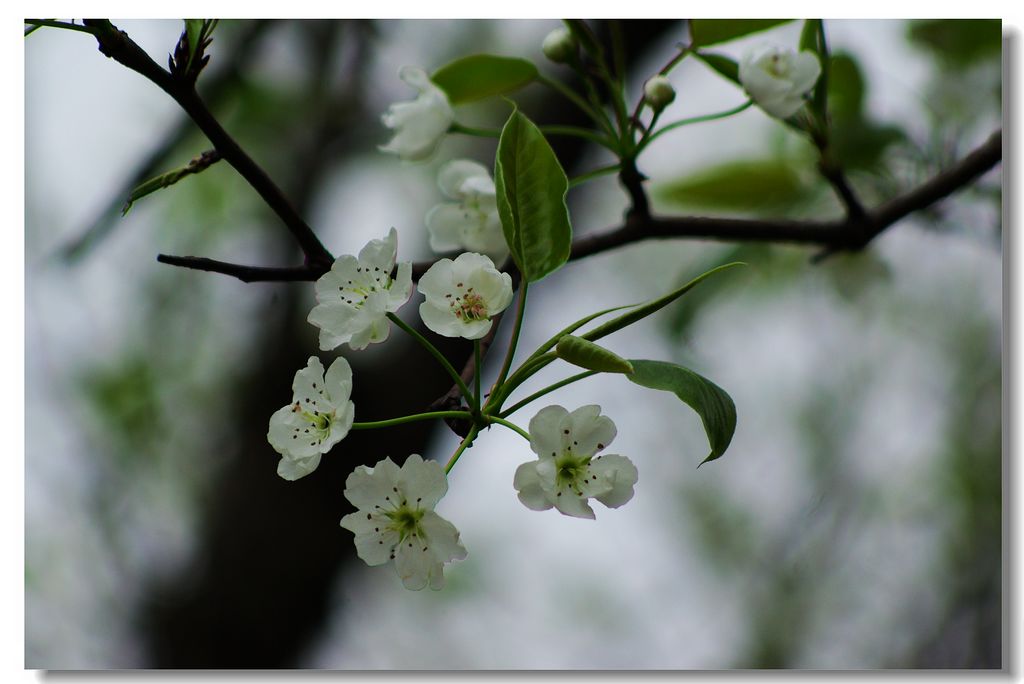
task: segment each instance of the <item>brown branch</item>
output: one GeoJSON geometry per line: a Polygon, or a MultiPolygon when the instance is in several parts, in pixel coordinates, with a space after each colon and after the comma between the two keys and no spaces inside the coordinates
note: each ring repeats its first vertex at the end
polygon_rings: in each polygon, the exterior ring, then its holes
{"type": "MultiPolygon", "coordinates": [[[[641,240],[690,238],[735,242],[767,242],[790,243],[824,247],[825,251],[816,256],[816,261],[835,252],[861,249],[882,232],[911,213],[927,207],[957,191],[998,164],[1001,159],[1001,131],[997,131],[984,143],[961,160],[916,188],[856,218],[851,216],[831,221],[767,220],[702,217],[664,217],[631,215],[622,226],[600,233],[586,235],[573,241],[570,260],[576,260],[641,240]]],[[[315,280],[329,269],[330,264],[287,268],[266,268],[245,266],[195,257],[175,257],[160,255],[158,260],[164,263],[240,277],[247,282],[266,280],[315,280]]],[[[418,280],[436,261],[413,262],[413,279],[418,280]]]]}
{"type": "Polygon", "coordinates": [[[303,249],[306,265],[330,267],[334,257],[323,245],[277,186],[264,171],[219,124],[197,93],[192,80],[177,76],[162,68],[123,32],[107,20],[92,19],[82,22],[94,31],[100,51],[124,66],[144,76],[171,96],[194,121],[226,161],[236,169],[281,219],[303,249]]]}
{"type": "Polygon", "coordinates": [[[225,274],[239,279],[246,283],[266,281],[316,281],[325,271],[309,266],[289,267],[271,267],[249,266],[214,260],[202,257],[188,256],[178,256],[159,254],[156,261],[166,264],[197,270],[225,274]]]}

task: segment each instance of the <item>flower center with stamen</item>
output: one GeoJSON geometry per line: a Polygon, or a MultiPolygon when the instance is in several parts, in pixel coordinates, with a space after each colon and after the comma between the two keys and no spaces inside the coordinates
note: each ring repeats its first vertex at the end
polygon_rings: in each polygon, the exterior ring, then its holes
{"type": "Polygon", "coordinates": [[[481,296],[475,293],[468,292],[461,297],[456,297],[451,304],[451,308],[454,315],[463,322],[467,322],[485,320],[489,318],[486,304],[481,296]]]}
{"type": "Polygon", "coordinates": [[[424,536],[420,527],[420,522],[424,516],[425,510],[411,508],[404,504],[391,511],[384,513],[391,522],[391,528],[399,534],[400,541],[411,535],[424,536]]]}

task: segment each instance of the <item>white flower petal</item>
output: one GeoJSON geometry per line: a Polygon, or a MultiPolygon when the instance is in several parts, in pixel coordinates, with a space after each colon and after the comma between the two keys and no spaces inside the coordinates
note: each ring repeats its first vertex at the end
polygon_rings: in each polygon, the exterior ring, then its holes
{"type": "Polygon", "coordinates": [[[461,199],[464,195],[463,186],[468,180],[482,178],[490,182],[491,193],[494,193],[494,185],[490,178],[490,172],[486,167],[474,161],[466,159],[460,159],[447,162],[439,168],[437,181],[440,189],[446,196],[452,199],[461,199]]]}
{"type": "Polygon", "coordinates": [[[453,524],[432,511],[427,511],[420,522],[426,536],[426,542],[435,559],[440,562],[465,559],[468,553],[460,540],[460,534],[453,524]]]}
{"type": "Polygon", "coordinates": [[[411,262],[403,262],[398,265],[396,276],[389,288],[389,293],[386,308],[387,312],[395,312],[409,300],[412,292],[412,285],[411,272],[412,266],[411,262]]]}
{"type": "Polygon", "coordinates": [[[515,472],[513,484],[518,493],[519,500],[529,509],[538,511],[550,509],[553,504],[541,486],[539,477],[537,473],[537,461],[530,461],[520,465],[515,472]]]}
{"type": "Polygon", "coordinates": [[[352,389],[352,371],[349,363],[345,358],[340,356],[334,360],[323,378],[323,386],[326,391],[327,401],[334,406],[338,406],[349,399],[352,389]]]}
{"type": "Polygon", "coordinates": [[[305,418],[302,410],[296,410],[294,405],[290,405],[281,408],[271,416],[268,434],[268,441],[275,450],[282,455],[294,458],[307,458],[320,453],[319,444],[311,427],[311,423],[305,418]]]}
{"type": "Polygon", "coordinates": [[[563,451],[562,422],[569,416],[569,412],[563,407],[556,405],[552,405],[542,409],[531,419],[528,430],[531,438],[531,448],[538,456],[554,458],[563,451]]]}
{"type": "Polygon", "coordinates": [[[432,302],[437,307],[448,306],[445,296],[451,292],[454,286],[453,271],[453,261],[447,258],[443,258],[434,263],[421,277],[417,284],[417,289],[426,297],[428,302],[432,302]]]}
{"type": "Polygon", "coordinates": [[[454,113],[445,93],[431,82],[423,70],[412,67],[404,67],[400,72],[401,79],[421,92],[414,102],[393,104],[382,117],[383,124],[396,131],[390,142],[378,149],[385,152],[393,153],[408,161],[424,160],[432,154],[454,120],[454,113]]]}
{"type": "Polygon", "coordinates": [[[462,330],[462,323],[455,317],[451,313],[447,308],[441,309],[434,306],[429,300],[422,303],[419,308],[419,314],[424,323],[429,329],[437,334],[447,337],[459,337],[462,330]]]}
{"type": "Polygon", "coordinates": [[[741,61],[739,67],[739,78],[746,91],[766,113],[779,118],[788,118],[797,112],[804,103],[804,95],[813,88],[820,74],[820,64],[816,56],[808,50],[798,54],[791,50],[774,47],[748,52],[741,61]]]}
{"type": "Polygon", "coordinates": [[[348,477],[343,495],[360,510],[373,511],[378,504],[382,502],[393,493],[393,488],[397,485],[399,474],[399,467],[386,457],[373,468],[365,466],[357,466],[348,477]]]}
{"type": "Polygon", "coordinates": [[[370,240],[359,252],[358,261],[361,266],[382,270],[388,274],[395,264],[397,252],[397,231],[393,226],[384,238],[370,240]]]}
{"type": "Polygon", "coordinates": [[[285,456],[279,462],[277,470],[277,474],[282,478],[289,481],[294,481],[303,477],[313,472],[318,466],[321,459],[321,453],[317,453],[307,458],[292,458],[285,456]]]}
{"type": "Polygon", "coordinates": [[[411,590],[420,590],[426,587],[428,583],[436,573],[432,572],[438,563],[426,545],[417,537],[410,537],[401,541],[395,549],[395,568],[405,587],[411,590]]]}
{"type": "Polygon", "coordinates": [[[594,512],[587,502],[587,497],[578,493],[567,487],[563,487],[557,491],[554,500],[555,507],[563,514],[573,517],[592,519],[596,518],[594,512]]]}
{"type": "Polygon", "coordinates": [[[446,476],[440,464],[434,461],[424,461],[419,454],[411,454],[403,465],[400,472],[398,487],[408,499],[410,503],[421,509],[432,509],[447,491],[448,487],[446,476]]]}
{"type": "Polygon", "coordinates": [[[601,503],[610,508],[616,508],[626,503],[633,497],[635,485],[638,479],[638,472],[635,466],[628,458],[615,454],[606,454],[592,461],[589,469],[600,477],[606,477],[612,481],[613,487],[608,493],[595,496],[601,503]]]}
{"type": "Polygon", "coordinates": [[[428,230],[430,248],[436,252],[455,251],[466,247],[467,224],[472,222],[472,217],[467,217],[466,212],[460,205],[452,203],[443,203],[435,206],[429,210],[425,217],[425,223],[428,230]]]}
{"type": "Polygon", "coordinates": [[[600,406],[594,405],[588,405],[580,408],[570,414],[568,427],[572,441],[573,453],[590,457],[610,444],[616,435],[616,429],[614,423],[606,416],[600,415],[600,406]]]}

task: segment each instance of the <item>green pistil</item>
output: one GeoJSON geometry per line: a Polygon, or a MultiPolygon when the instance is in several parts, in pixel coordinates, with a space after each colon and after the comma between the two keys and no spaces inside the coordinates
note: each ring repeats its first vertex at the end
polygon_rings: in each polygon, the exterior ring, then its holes
{"type": "Polygon", "coordinates": [[[415,533],[422,537],[422,532],[420,528],[420,522],[424,515],[424,510],[410,508],[406,505],[403,505],[394,510],[384,513],[391,520],[391,526],[399,535],[400,541],[415,533]]]}
{"type": "Polygon", "coordinates": [[[556,476],[556,483],[559,488],[566,486],[570,486],[574,489],[578,489],[577,483],[586,479],[586,472],[591,458],[579,458],[569,453],[564,453],[556,462],[557,469],[556,476]]]}

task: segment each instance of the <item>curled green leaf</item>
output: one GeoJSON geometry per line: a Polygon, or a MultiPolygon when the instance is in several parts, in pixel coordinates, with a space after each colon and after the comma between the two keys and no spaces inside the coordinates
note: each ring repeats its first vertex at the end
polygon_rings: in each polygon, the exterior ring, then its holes
{"type": "Polygon", "coordinates": [[[560,338],[556,346],[556,353],[558,357],[572,364],[585,369],[613,373],[631,373],[635,370],[630,362],[611,351],[594,343],[577,336],[566,335],[560,338]]]}
{"type": "Polygon", "coordinates": [[[215,150],[208,150],[190,161],[188,165],[181,167],[147,180],[132,190],[128,199],[122,209],[122,216],[126,215],[136,201],[152,193],[175,184],[186,176],[199,173],[221,159],[220,153],[215,150]]]}
{"type": "Polygon", "coordinates": [[[710,453],[698,466],[721,457],[728,447],[734,434],[737,420],[735,405],[729,394],[709,380],[687,368],[667,362],[644,360],[630,360],[635,372],[626,376],[631,382],[647,388],[673,392],[681,400],[692,408],[701,418],[711,449],[710,453]]]}

